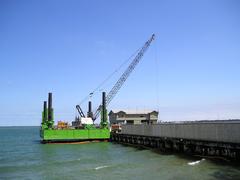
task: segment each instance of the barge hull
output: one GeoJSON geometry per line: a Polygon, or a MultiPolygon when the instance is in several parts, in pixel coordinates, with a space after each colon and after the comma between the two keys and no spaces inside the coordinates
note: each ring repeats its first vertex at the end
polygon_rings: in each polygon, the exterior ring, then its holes
{"type": "Polygon", "coordinates": [[[41,139],[42,143],[59,142],[72,142],[89,141],[100,140],[98,141],[104,140],[108,140],[110,137],[110,133],[109,129],[58,129],[60,130],[54,129],[47,129],[45,130],[41,130],[41,139]]]}

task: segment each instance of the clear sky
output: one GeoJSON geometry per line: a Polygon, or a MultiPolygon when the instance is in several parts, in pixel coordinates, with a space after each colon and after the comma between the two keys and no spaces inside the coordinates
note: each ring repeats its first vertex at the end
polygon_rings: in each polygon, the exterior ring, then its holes
{"type": "MultiPolygon", "coordinates": [[[[123,0],[119,1],[101,0],[38,0],[0,0],[0,125],[39,125],[41,121],[42,102],[47,99],[47,95],[49,91],[53,92],[53,103],[55,111],[55,120],[73,120],[75,115],[75,106],[95,88],[123,62],[127,59],[154,33],[158,36],[139,64],[107,109],[155,109],[159,110],[161,120],[169,121],[174,120],[188,120],[240,118],[240,0],[198,0],[194,1],[152,0],[123,0]]],[[[124,68],[101,88],[108,92],[120,75],[124,68]]],[[[92,99],[95,107],[100,103],[100,90],[92,99]]],[[[86,107],[86,103],[81,106],[86,107]]]]}

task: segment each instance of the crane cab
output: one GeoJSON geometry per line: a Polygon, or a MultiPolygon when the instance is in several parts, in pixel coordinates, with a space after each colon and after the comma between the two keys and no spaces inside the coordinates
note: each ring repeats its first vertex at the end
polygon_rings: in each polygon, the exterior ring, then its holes
{"type": "Polygon", "coordinates": [[[93,124],[93,119],[89,117],[88,118],[82,117],[79,118],[78,116],[75,120],[76,121],[72,121],[72,127],[74,127],[76,129],[81,129],[87,126],[93,126],[94,122],[93,124]]]}
{"type": "Polygon", "coordinates": [[[82,124],[92,125],[93,123],[93,119],[89,117],[87,118],[83,118],[83,116],[80,120],[82,124]]]}

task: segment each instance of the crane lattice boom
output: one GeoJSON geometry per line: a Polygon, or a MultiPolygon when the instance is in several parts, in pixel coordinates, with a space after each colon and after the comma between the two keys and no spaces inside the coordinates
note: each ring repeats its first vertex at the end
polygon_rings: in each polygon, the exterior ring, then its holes
{"type": "MultiPolygon", "coordinates": [[[[106,105],[108,105],[115,96],[122,86],[129,76],[141,59],[149,47],[152,41],[153,41],[155,37],[154,33],[151,37],[144,45],[138,53],[136,57],[135,57],[131,63],[122,75],[115,84],[108,94],[106,98],[106,105]]],[[[100,105],[94,114],[93,118],[95,121],[98,117],[100,113],[101,109],[102,106],[100,105]]]]}

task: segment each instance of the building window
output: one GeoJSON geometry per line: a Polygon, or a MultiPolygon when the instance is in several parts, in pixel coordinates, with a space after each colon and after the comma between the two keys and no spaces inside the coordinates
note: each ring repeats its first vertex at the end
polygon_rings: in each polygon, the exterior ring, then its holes
{"type": "Polygon", "coordinates": [[[122,113],[118,115],[119,118],[123,118],[124,117],[124,113],[123,115],[122,113]]]}
{"type": "Polygon", "coordinates": [[[127,124],[134,124],[134,121],[132,120],[127,120],[127,124]]]}

